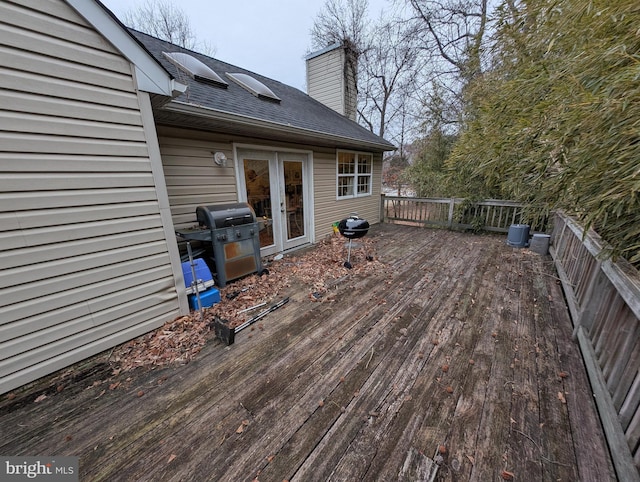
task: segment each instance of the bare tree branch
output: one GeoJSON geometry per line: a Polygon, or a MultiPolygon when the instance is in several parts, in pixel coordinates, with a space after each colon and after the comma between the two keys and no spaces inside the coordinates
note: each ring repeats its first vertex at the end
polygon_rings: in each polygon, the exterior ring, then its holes
{"type": "Polygon", "coordinates": [[[198,42],[195,34],[192,29],[189,19],[184,11],[169,0],[148,0],[136,9],[127,11],[122,20],[127,26],[172,43],[191,50],[199,49],[203,53],[211,56],[215,55],[215,48],[208,42],[198,42]]]}
{"type": "Polygon", "coordinates": [[[323,8],[316,17],[311,31],[312,49],[321,49],[336,43],[349,43],[359,56],[366,48],[366,22],[368,6],[368,0],[327,0],[323,8]]]}

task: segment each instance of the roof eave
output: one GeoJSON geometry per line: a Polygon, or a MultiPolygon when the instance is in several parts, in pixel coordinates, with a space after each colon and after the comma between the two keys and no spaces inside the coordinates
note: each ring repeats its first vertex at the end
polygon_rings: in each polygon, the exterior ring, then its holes
{"type": "Polygon", "coordinates": [[[138,89],[150,93],[173,97],[185,92],[186,86],[175,80],[158,62],[155,58],[134,39],[118,19],[102,3],[83,0],[66,0],[68,4],[82,16],[135,66],[135,74],[138,89]]]}
{"type": "Polygon", "coordinates": [[[347,144],[351,145],[356,144],[363,149],[368,149],[383,152],[395,150],[395,146],[388,142],[374,142],[352,137],[336,135],[311,129],[307,129],[286,124],[269,121],[253,117],[214,109],[202,106],[198,106],[191,104],[174,100],[166,105],[163,110],[173,112],[237,124],[248,127],[253,127],[268,130],[272,130],[279,133],[288,133],[294,141],[296,136],[301,136],[314,138],[320,141],[331,141],[339,145],[343,145],[347,144]]]}

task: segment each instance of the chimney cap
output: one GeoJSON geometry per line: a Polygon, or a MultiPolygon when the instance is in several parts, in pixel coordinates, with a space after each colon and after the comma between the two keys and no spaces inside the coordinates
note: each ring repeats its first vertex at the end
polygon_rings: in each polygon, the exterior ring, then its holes
{"type": "Polygon", "coordinates": [[[342,42],[337,42],[335,43],[330,45],[324,48],[309,54],[305,57],[305,60],[310,60],[323,54],[331,51],[341,47],[343,46],[342,42]]]}

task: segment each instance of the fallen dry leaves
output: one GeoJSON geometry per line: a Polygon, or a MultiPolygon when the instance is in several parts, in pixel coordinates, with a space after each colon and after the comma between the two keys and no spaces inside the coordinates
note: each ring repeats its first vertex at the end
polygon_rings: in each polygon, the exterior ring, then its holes
{"type": "MultiPolygon", "coordinates": [[[[313,302],[331,302],[335,299],[330,289],[351,276],[361,275],[386,269],[385,265],[376,259],[375,241],[373,237],[360,238],[352,243],[350,262],[353,269],[343,267],[347,257],[346,238],[336,234],[310,248],[289,254],[282,259],[265,263],[270,274],[259,276],[255,274],[232,282],[220,290],[221,301],[210,308],[192,312],[187,316],[181,316],[157,329],[117,347],[111,355],[110,360],[118,372],[131,370],[140,367],[148,367],[187,363],[195,357],[209,340],[215,336],[211,327],[216,316],[228,321],[231,327],[238,326],[286,296],[288,292],[302,288],[308,290],[308,299],[313,302]],[[266,304],[251,310],[262,303],[266,304]]],[[[257,327],[264,331],[264,324],[257,327]]]]}
{"type": "Polygon", "coordinates": [[[502,479],[507,480],[513,480],[514,478],[514,473],[511,472],[506,470],[501,471],[501,475],[502,479]]]}
{"type": "Polygon", "coordinates": [[[239,434],[243,433],[245,427],[249,425],[249,420],[245,420],[247,419],[243,420],[240,426],[236,429],[236,433],[239,434]]]}

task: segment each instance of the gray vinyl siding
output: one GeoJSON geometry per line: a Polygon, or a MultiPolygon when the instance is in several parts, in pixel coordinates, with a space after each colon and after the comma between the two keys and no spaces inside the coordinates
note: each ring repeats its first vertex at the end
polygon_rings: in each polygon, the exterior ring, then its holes
{"type": "Polygon", "coordinates": [[[378,223],[380,218],[381,175],[382,171],[381,154],[374,154],[372,181],[372,195],[338,200],[337,195],[337,154],[335,150],[315,151],[314,158],[314,184],[315,190],[314,194],[315,214],[315,240],[319,241],[332,233],[332,224],[355,212],[371,224],[378,223]]]}
{"type": "Polygon", "coordinates": [[[237,202],[238,197],[233,159],[232,143],[219,135],[197,131],[190,131],[172,128],[158,127],[158,133],[163,167],[173,222],[176,228],[184,228],[192,226],[196,220],[195,212],[198,205],[212,205],[237,202]],[[216,165],[213,160],[213,153],[218,151],[223,152],[229,160],[226,167],[216,165]]]}
{"type": "Polygon", "coordinates": [[[144,128],[130,63],[62,0],[0,2],[0,50],[3,60],[0,75],[0,290],[0,394],[138,336],[180,315],[180,306],[144,128]]]}

